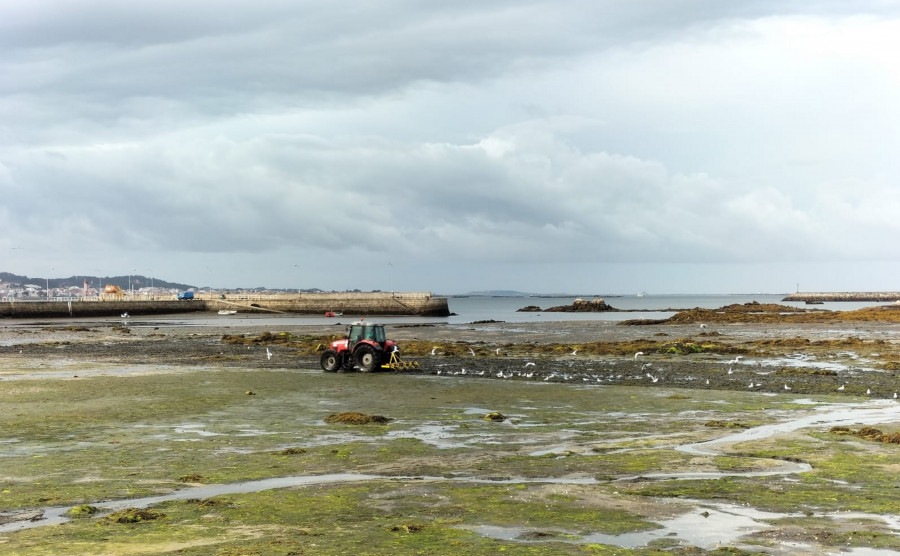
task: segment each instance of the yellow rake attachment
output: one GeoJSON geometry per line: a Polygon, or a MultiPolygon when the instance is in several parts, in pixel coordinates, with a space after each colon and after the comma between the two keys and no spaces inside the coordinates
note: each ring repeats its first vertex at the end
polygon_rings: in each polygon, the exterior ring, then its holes
{"type": "Polygon", "coordinates": [[[382,368],[387,368],[393,370],[414,370],[419,368],[418,362],[405,362],[401,361],[397,351],[395,351],[390,354],[390,361],[386,364],[382,365],[382,368]]]}

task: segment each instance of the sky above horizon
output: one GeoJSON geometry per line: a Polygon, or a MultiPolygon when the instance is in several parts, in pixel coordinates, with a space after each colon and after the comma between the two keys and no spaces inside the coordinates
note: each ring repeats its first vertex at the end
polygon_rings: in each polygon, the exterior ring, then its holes
{"type": "Polygon", "coordinates": [[[900,121],[900,4],[881,0],[833,1],[594,0],[313,2],[301,0],[132,1],[33,0],[0,4],[0,271],[39,277],[137,274],[202,286],[434,291],[447,294],[500,289],[532,292],[665,293],[726,293],[900,290],[898,139],[900,121]]]}

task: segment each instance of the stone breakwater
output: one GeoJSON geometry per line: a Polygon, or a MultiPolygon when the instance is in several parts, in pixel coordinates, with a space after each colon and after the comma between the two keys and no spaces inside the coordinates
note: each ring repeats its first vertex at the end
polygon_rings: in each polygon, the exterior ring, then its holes
{"type": "Polygon", "coordinates": [[[891,302],[900,301],[900,292],[798,292],[785,296],[782,301],[805,302],[838,302],[842,301],[851,302],[891,302]]]}
{"type": "Polygon", "coordinates": [[[226,310],[241,313],[274,313],[323,315],[327,312],[346,313],[350,316],[388,315],[431,316],[442,317],[450,314],[447,298],[435,297],[429,292],[395,292],[351,293],[334,293],[257,295],[195,295],[195,300],[183,301],[172,299],[149,299],[89,300],[37,302],[15,301],[0,302],[0,317],[11,318],[54,318],[79,317],[119,316],[127,312],[129,316],[170,314],[226,310]]]}

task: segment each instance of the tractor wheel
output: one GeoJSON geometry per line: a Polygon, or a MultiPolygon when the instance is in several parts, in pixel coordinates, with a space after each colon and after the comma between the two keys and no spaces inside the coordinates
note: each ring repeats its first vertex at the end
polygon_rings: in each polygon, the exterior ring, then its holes
{"type": "Polygon", "coordinates": [[[324,352],[320,359],[321,368],[326,372],[336,372],[339,368],[341,364],[341,359],[335,351],[329,349],[324,352]]]}
{"type": "Polygon", "coordinates": [[[355,364],[364,372],[370,372],[374,371],[380,367],[380,357],[374,348],[368,345],[363,345],[357,348],[354,354],[355,364]]]}

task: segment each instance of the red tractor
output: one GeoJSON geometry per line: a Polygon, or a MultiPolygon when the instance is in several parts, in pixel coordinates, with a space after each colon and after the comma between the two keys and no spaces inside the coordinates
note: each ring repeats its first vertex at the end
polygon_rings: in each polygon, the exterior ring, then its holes
{"type": "Polygon", "coordinates": [[[321,356],[320,363],[325,372],[335,372],[342,368],[349,371],[355,367],[364,372],[372,372],[384,366],[392,368],[399,364],[396,353],[399,349],[396,342],[386,339],[385,329],[383,325],[359,321],[351,324],[346,338],[332,342],[321,356]]]}

